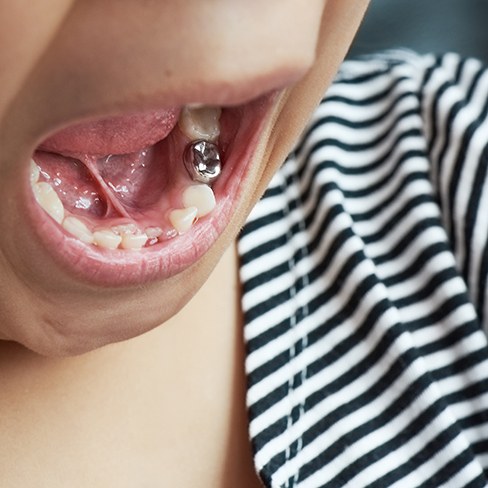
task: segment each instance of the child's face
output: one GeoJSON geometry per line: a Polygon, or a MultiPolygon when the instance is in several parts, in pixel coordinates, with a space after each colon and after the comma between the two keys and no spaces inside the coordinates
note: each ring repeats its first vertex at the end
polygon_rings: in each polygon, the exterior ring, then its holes
{"type": "Polygon", "coordinates": [[[41,353],[69,355],[135,336],[167,320],[181,308],[199,288],[237,232],[272,175],[294,143],[312,109],[335,72],[346,51],[368,0],[47,0],[28,3],[0,0],[0,187],[4,203],[0,218],[0,338],[15,340],[41,353]],[[183,164],[186,147],[198,138],[214,144],[220,153],[222,172],[211,186],[217,203],[188,228],[200,204],[187,200],[187,188],[195,184],[183,164]],[[207,112],[210,122],[201,129],[182,117],[184,105],[194,110],[196,103],[219,108],[207,112]],[[32,155],[41,173],[30,184],[32,155]],[[85,125],[72,129],[81,120],[85,125]]]}

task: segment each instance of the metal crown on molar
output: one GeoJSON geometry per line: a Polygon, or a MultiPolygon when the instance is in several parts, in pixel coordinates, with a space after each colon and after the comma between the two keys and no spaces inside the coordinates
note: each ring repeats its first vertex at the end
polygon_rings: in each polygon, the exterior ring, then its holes
{"type": "Polygon", "coordinates": [[[185,167],[191,178],[196,181],[210,185],[217,179],[221,172],[221,162],[219,150],[216,144],[203,140],[198,140],[187,145],[184,155],[184,161],[185,167]]]}

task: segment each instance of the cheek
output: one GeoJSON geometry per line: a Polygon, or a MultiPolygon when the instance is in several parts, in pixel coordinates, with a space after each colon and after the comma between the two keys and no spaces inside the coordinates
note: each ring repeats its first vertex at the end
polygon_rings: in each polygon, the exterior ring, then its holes
{"type": "Polygon", "coordinates": [[[254,202],[264,192],[267,185],[277,169],[291,152],[305,125],[331,83],[348,50],[368,6],[370,0],[329,0],[325,2],[316,2],[316,6],[323,3],[323,12],[321,7],[316,19],[321,19],[315,49],[315,60],[312,67],[302,79],[284,94],[271,138],[263,152],[263,161],[267,163],[262,167],[262,175],[256,189],[254,202]]]}
{"type": "MultiPolygon", "coordinates": [[[[289,83],[303,76],[313,63],[319,34],[319,59],[303,80],[285,93],[277,109],[274,129],[262,141],[253,177],[248,182],[244,201],[232,223],[203,259],[184,273],[160,283],[125,291],[95,289],[77,284],[62,272],[41,263],[33,269],[24,270],[22,279],[18,279],[18,267],[3,259],[4,274],[0,284],[2,326],[6,336],[44,354],[53,355],[75,354],[140,334],[167,320],[186,304],[202,284],[238,230],[250,208],[264,190],[272,173],[290,151],[309,114],[323,93],[344,53],[360,14],[359,0],[309,1],[306,11],[301,0],[269,0],[265,2],[230,2],[222,0],[221,16],[213,17],[208,9],[212,2],[168,0],[157,4],[157,12],[143,8],[134,13],[132,1],[77,2],[41,62],[23,86],[11,117],[5,117],[2,134],[3,154],[16,153],[19,146],[28,146],[52,127],[88,114],[95,115],[106,110],[123,110],[125,102],[138,103],[149,93],[153,100],[205,101],[205,97],[215,97],[215,93],[227,100],[252,97],[257,93],[289,83]],[[182,32],[177,25],[185,25],[185,49],[181,48],[182,32]],[[324,9],[324,22],[319,24],[324,9]]],[[[15,211],[5,219],[14,221],[15,211]]],[[[15,238],[10,245],[15,249],[15,238]]]]}
{"type": "Polygon", "coordinates": [[[73,0],[46,0],[42,2],[30,3],[7,0],[0,0],[0,64],[3,68],[0,77],[0,118],[5,108],[16,95],[19,88],[28,76],[33,66],[42,54],[56,30],[63,20],[73,0]]]}
{"type": "Polygon", "coordinates": [[[149,93],[168,103],[191,102],[238,103],[267,91],[288,85],[304,75],[313,63],[324,0],[308,0],[306,10],[298,0],[269,0],[265,2],[223,1],[212,2],[197,0],[183,2],[172,0],[150,4],[147,8],[134,8],[134,2],[121,0],[108,2],[77,2],[57,32],[55,38],[28,80],[21,95],[25,118],[32,127],[31,132],[43,132],[89,114],[93,116],[128,102],[149,93]]]}

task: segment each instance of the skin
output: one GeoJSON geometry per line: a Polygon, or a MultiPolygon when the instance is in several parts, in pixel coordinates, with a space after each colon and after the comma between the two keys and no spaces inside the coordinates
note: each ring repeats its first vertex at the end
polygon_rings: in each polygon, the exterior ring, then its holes
{"type": "Polygon", "coordinates": [[[73,486],[81,470],[86,478],[79,486],[140,486],[133,480],[136,473],[145,472],[147,486],[260,486],[252,470],[245,424],[243,354],[235,253],[231,244],[249,212],[292,147],[345,54],[366,7],[367,0],[308,0],[304,10],[302,0],[235,1],[221,0],[167,0],[163,1],[107,0],[47,0],[43,2],[0,0],[0,64],[0,101],[0,186],[4,204],[0,217],[0,327],[1,411],[0,437],[0,486],[19,486],[73,486]],[[272,89],[281,89],[272,121],[262,134],[243,197],[228,228],[201,261],[170,279],[135,288],[111,289],[85,284],[58,267],[36,242],[16,198],[27,175],[27,160],[38,142],[60,127],[91,117],[195,101],[216,104],[242,103],[272,89]],[[100,473],[100,457],[106,459],[107,472],[100,473]],[[66,436],[68,424],[81,434],[66,436]],[[191,470],[178,469],[184,464],[192,466],[191,470]]]}
{"type": "Polygon", "coordinates": [[[10,67],[2,72],[2,92],[0,100],[0,188],[4,197],[4,210],[0,216],[0,224],[4,232],[0,240],[0,338],[19,342],[42,355],[56,356],[77,354],[139,335],[166,321],[183,307],[207,278],[225,249],[229,246],[272,174],[291,148],[308,115],[333,75],[343,57],[367,2],[311,0],[305,10],[299,0],[272,0],[263,6],[261,2],[193,1],[137,2],[131,0],[83,1],[51,0],[50,7],[37,11],[7,0],[2,0],[0,4],[5,49],[0,52],[0,65],[10,67]],[[208,254],[192,267],[170,279],[141,288],[109,289],[80,282],[53,262],[47,251],[38,245],[31,228],[22,217],[23,210],[18,198],[26,175],[28,158],[39,141],[55,130],[89,116],[93,117],[195,101],[218,104],[240,103],[283,85],[282,95],[275,105],[275,124],[263,132],[245,194],[227,230],[208,254]],[[14,33],[21,31],[24,35],[18,40],[14,33]],[[319,59],[314,58],[319,46],[319,59]]]}

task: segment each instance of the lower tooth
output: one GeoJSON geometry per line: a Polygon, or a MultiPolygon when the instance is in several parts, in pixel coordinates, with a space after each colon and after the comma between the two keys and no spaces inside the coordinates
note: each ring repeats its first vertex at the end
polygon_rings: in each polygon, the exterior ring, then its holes
{"type": "Polygon", "coordinates": [[[170,212],[169,217],[171,223],[175,229],[180,235],[188,231],[191,227],[197,216],[198,211],[196,207],[188,207],[190,208],[179,209],[175,209],[170,212]]]}
{"type": "Polygon", "coordinates": [[[163,234],[163,230],[161,228],[157,227],[149,227],[145,229],[145,233],[149,239],[156,239],[162,235],[163,234]]]}
{"type": "Polygon", "coordinates": [[[116,249],[122,241],[122,237],[107,229],[96,231],[93,234],[93,243],[98,246],[103,248],[110,249],[116,249]]]}
{"type": "Polygon", "coordinates": [[[183,153],[183,162],[189,176],[194,181],[210,185],[215,182],[220,175],[222,170],[222,164],[220,152],[217,145],[207,140],[197,140],[188,144],[183,153]]]}
{"type": "Polygon", "coordinates": [[[121,247],[124,249],[141,249],[146,243],[148,238],[146,234],[125,234],[122,236],[121,247]]]}
{"type": "Polygon", "coordinates": [[[38,182],[31,186],[36,200],[42,209],[56,221],[60,224],[63,222],[64,216],[64,207],[59,197],[56,192],[48,182],[38,182]]]}
{"type": "Polygon", "coordinates": [[[30,181],[31,185],[33,185],[38,182],[40,174],[40,170],[35,161],[31,159],[30,164],[30,181]]]}
{"type": "Polygon", "coordinates": [[[193,185],[186,188],[182,195],[182,199],[184,207],[197,207],[197,217],[202,217],[210,213],[215,207],[216,203],[214,194],[211,188],[203,183],[199,185],[193,185]]]}
{"type": "Polygon", "coordinates": [[[135,224],[131,223],[127,223],[129,224],[122,224],[115,226],[111,227],[111,229],[115,234],[123,236],[123,235],[128,234],[135,234],[139,232],[138,228],[135,224]]]}
{"type": "Polygon", "coordinates": [[[92,244],[94,242],[94,238],[93,234],[83,222],[78,219],[74,217],[66,217],[63,222],[62,225],[65,230],[81,241],[88,244],[92,244]]]}

